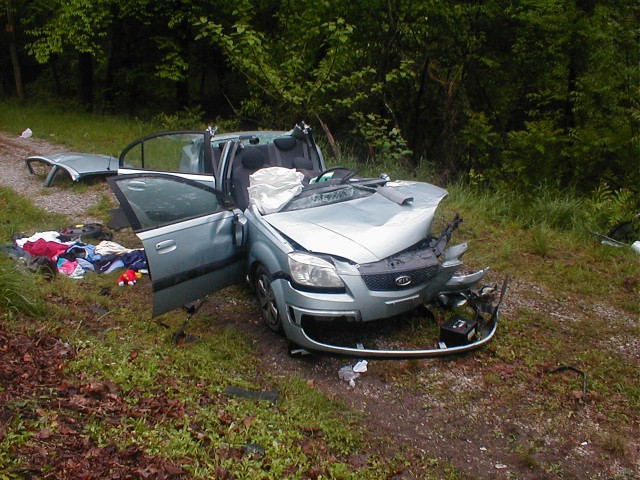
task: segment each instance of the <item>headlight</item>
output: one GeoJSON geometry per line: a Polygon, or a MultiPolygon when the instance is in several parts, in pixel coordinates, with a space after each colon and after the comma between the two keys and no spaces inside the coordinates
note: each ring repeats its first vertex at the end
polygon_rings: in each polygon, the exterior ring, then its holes
{"type": "Polygon", "coordinates": [[[289,254],[288,259],[289,267],[291,272],[292,282],[301,286],[318,288],[343,289],[344,285],[333,264],[319,257],[299,252],[294,252],[289,254]]]}

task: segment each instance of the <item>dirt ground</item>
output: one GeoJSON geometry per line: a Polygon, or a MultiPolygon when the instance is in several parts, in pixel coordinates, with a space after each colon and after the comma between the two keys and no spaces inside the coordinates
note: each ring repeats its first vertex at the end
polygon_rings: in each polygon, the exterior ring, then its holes
{"type": "MultiPolygon", "coordinates": [[[[367,372],[360,377],[352,388],[337,377],[341,366],[356,363],[351,359],[313,355],[302,359],[288,356],[286,342],[261,324],[257,310],[249,305],[241,312],[225,308],[235,290],[212,297],[204,313],[242,329],[252,337],[262,365],[273,374],[285,377],[296,374],[332,398],[340,399],[351,408],[361,412],[372,442],[382,448],[388,438],[387,448],[396,448],[415,458],[423,454],[451,464],[470,479],[534,479],[549,478],[640,479],[640,423],[637,415],[628,419],[628,431],[621,436],[626,442],[619,453],[598,439],[598,433],[608,421],[603,413],[607,398],[581,399],[571,372],[558,373],[559,381],[570,385],[560,401],[566,405],[559,416],[549,417],[528,399],[548,370],[542,367],[523,365],[515,359],[503,359],[496,347],[489,346],[481,355],[473,353],[451,358],[405,361],[369,361],[367,372]],[[512,388],[508,400],[500,396],[499,382],[519,376],[523,377],[516,392],[512,388]],[[525,414],[535,408],[536,415],[529,418],[525,414]]],[[[62,151],[60,147],[38,139],[23,139],[18,136],[0,133],[0,183],[32,199],[45,209],[69,215],[73,222],[95,220],[86,217],[85,211],[109,190],[100,184],[81,194],[54,187],[44,190],[41,179],[30,176],[23,162],[28,155],[62,151]]],[[[614,318],[637,325],[639,320],[614,310],[605,304],[580,304],[568,301],[559,294],[545,291],[543,287],[512,278],[501,311],[502,322],[508,322],[523,308],[548,313],[549,320],[562,328],[562,323],[587,318],[614,318]]],[[[638,339],[630,339],[619,347],[632,363],[640,366],[640,344],[638,339]]],[[[54,339],[48,337],[41,344],[63,357],[66,350],[54,339]]],[[[129,452],[131,458],[119,459],[122,463],[140,461],[141,452],[129,452]]],[[[25,344],[24,356],[32,346],[30,339],[14,339],[14,345],[25,344]]],[[[506,275],[501,272],[491,272],[491,281],[500,282],[506,275]]],[[[163,465],[165,473],[177,473],[171,465],[163,465]]],[[[419,472],[411,475],[396,478],[419,478],[419,472]]],[[[494,342],[500,342],[500,326],[494,342]]],[[[78,445],[78,449],[94,447],[78,445]]]]}

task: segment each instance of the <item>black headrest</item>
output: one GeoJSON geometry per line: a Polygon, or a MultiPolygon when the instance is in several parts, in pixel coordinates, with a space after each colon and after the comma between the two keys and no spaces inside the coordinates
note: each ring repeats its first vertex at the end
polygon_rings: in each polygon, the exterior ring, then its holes
{"type": "Polygon", "coordinates": [[[301,157],[296,157],[293,161],[293,166],[295,169],[302,170],[313,170],[313,164],[312,160],[307,158],[301,157]]]}
{"type": "Polygon", "coordinates": [[[242,163],[243,167],[249,170],[255,170],[259,169],[263,167],[265,163],[265,155],[259,149],[253,148],[248,147],[243,150],[241,154],[242,158],[242,163]]]}
{"type": "Polygon", "coordinates": [[[273,142],[278,149],[283,151],[287,151],[292,149],[296,146],[297,140],[292,137],[282,137],[276,138],[273,142]]]}

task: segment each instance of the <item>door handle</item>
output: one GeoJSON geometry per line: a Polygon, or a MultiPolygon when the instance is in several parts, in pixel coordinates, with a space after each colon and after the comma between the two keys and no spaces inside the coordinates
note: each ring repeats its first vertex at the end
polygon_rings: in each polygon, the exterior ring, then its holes
{"type": "Polygon", "coordinates": [[[161,254],[168,253],[175,250],[177,247],[175,240],[166,240],[160,242],[155,245],[155,249],[157,253],[161,254]]]}

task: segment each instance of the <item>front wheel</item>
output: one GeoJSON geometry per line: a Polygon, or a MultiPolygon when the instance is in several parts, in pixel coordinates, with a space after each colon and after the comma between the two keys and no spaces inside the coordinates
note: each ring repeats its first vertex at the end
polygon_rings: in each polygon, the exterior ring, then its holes
{"type": "Polygon", "coordinates": [[[268,327],[275,332],[281,333],[283,330],[281,317],[277,305],[274,291],[272,285],[273,280],[267,269],[261,264],[257,269],[255,274],[254,285],[260,309],[261,316],[268,327]]]}

